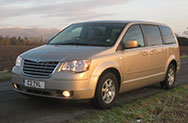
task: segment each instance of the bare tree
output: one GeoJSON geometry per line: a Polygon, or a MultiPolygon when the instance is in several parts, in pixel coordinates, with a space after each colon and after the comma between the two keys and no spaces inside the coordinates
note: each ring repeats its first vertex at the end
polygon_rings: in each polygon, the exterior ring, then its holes
{"type": "Polygon", "coordinates": [[[187,30],[183,32],[185,33],[184,34],[188,36],[188,27],[186,28],[187,30]]]}

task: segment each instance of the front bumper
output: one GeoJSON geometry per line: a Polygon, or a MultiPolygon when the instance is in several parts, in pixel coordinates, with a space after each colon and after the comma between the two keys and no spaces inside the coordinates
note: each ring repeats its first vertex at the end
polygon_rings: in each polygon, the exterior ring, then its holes
{"type": "Polygon", "coordinates": [[[72,93],[73,94],[69,97],[65,97],[62,95],[62,91],[64,90],[48,89],[38,89],[27,87],[26,87],[22,85],[17,84],[18,88],[16,89],[17,88],[12,88],[17,92],[23,94],[37,96],[52,98],[63,99],[70,99],[74,100],[81,99],[88,99],[92,98],[91,93],[92,95],[92,91],[91,89],[87,90],[79,90],[71,91],[72,93]]]}
{"type": "Polygon", "coordinates": [[[22,74],[19,69],[19,68],[14,67],[12,71],[12,83],[13,83],[17,84],[19,88],[15,89],[14,87],[14,90],[20,93],[32,95],[37,96],[48,97],[52,98],[65,99],[90,99],[94,97],[96,84],[97,84],[97,77],[88,77],[87,75],[81,74],[74,75],[70,73],[63,73],[59,75],[56,74],[51,76],[50,78],[37,78],[27,77],[22,74]],[[24,86],[23,83],[24,79],[40,81],[45,82],[45,89],[38,89],[24,86]],[[66,90],[73,92],[73,93],[70,97],[66,97],[62,96],[62,91],[63,91],[66,90]],[[70,74],[72,75],[67,75],[70,74]]]}

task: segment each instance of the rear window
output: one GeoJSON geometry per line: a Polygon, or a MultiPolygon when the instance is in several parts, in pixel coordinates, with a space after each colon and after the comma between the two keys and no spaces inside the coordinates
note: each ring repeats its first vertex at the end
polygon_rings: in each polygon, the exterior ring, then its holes
{"type": "Polygon", "coordinates": [[[158,26],[150,25],[143,25],[143,29],[145,34],[146,40],[147,38],[148,46],[150,46],[161,45],[162,43],[162,39],[159,28],[158,26]]]}
{"type": "Polygon", "coordinates": [[[176,41],[172,32],[169,28],[164,26],[160,26],[162,34],[164,44],[169,44],[176,43],[176,41]]]}

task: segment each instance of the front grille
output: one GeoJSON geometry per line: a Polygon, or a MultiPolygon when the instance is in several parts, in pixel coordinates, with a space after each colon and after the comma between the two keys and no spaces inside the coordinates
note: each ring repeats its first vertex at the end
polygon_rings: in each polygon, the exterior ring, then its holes
{"type": "Polygon", "coordinates": [[[24,75],[34,77],[49,77],[52,73],[56,67],[58,63],[59,62],[44,61],[46,62],[39,62],[25,59],[24,61],[23,70],[24,75]]]}

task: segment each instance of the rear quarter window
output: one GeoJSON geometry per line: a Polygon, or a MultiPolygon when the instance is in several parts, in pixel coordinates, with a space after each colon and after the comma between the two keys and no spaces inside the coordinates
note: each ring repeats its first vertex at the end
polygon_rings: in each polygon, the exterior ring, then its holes
{"type": "Polygon", "coordinates": [[[143,28],[144,32],[148,45],[149,46],[162,45],[162,39],[160,31],[158,26],[152,25],[143,25],[143,28]]]}
{"type": "Polygon", "coordinates": [[[163,39],[163,43],[166,44],[172,44],[176,43],[175,37],[174,36],[171,30],[172,29],[168,29],[170,28],[164,26],[160,26],[161,31],[163,39]]]}

